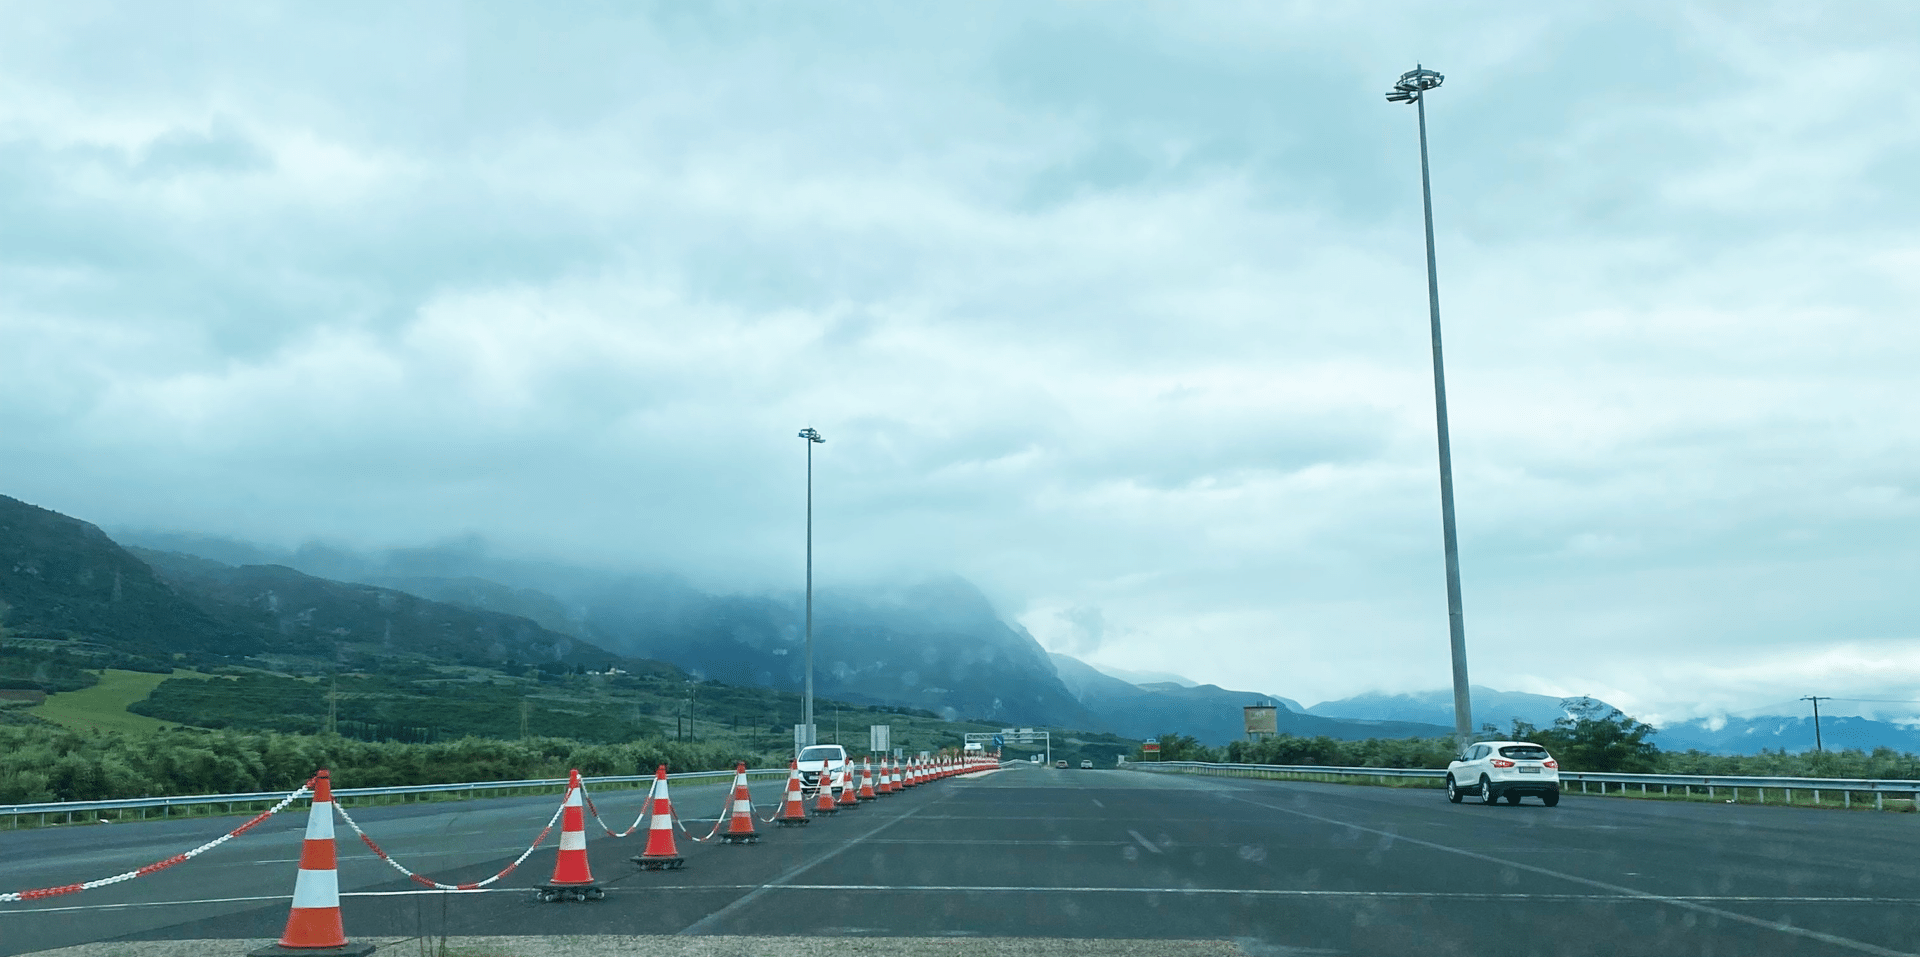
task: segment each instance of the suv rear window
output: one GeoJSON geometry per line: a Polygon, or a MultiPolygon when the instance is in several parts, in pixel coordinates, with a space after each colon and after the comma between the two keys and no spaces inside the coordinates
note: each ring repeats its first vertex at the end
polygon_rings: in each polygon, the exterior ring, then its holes
{"type": "Polygon", "coordinates": [[[1523,746],[1509,746],[1500,748],[1500,754],[1507,758],[1525,760],[1546,760],[1550,754],[1543,748],[1531,745],[1523,746]]]}

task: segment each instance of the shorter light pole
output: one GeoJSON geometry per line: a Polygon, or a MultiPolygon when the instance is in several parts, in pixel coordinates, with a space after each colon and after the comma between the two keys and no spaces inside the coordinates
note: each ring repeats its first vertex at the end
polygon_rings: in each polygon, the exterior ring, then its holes
{"type": "Polygon", "coordinates": [[[1803,697],[1799,700],[1807,700],[1812,702],[1813,711],[1814,729],[1816,733],[1816,753],[1823,752],[1819,720],[1818,701],[1823,700],[1832,700],[1832,696],[1823,696],[1812,695],[1803,697]]]}

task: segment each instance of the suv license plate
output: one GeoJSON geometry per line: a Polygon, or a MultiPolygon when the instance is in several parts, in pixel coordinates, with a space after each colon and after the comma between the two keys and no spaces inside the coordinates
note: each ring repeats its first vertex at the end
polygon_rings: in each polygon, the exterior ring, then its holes
{"type": "Polygon", "coordinates": [[[1521,773],[1532,774],[1537,774],[1541,773],[1541,768],[1537,767],[1522,767],[1518,769],[1521,773]]]}

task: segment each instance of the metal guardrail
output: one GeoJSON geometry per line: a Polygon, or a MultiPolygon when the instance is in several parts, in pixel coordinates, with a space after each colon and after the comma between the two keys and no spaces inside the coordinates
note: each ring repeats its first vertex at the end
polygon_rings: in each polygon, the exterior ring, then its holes
{"type": "MultiPolygon", "coordinates": [[[[1784,803],[1793,804],[1793,791],[1811,791],[1817,804],[1821,791],[1841,793],[1843,806],[1850,807],[1853,794],[1871,793],[1877,809],[1883,809],[1886,795],[1899,795],[1920,803],[1920,781],[1910,780],[1745,776],[1575,772],[1559,771],[1562,792],[1570,792],[1577,783],[1580,793],[1617,793],[1608,789],[1615,786],[1623,793],[1637,784],[1640,794],[1651,794],[1654,786],[1670,796],[1677,787],[1690,796],[1705,788],[1707,798],[1717,798],[1719,790],[1728,790],[1737,801],[1743,789],[1754,792],[1760,803],[1766,803],[1766,791],[1782,791],[1784,803]]],[[[1173,771],[1240,777],[1268,778],[1288,775],[1334,778],[1393,778],[1444,781],[1446,770],[1315,766],[1256,765],[1177,761],[1127,762],[1127,769],[1173,771]]]]}
{"type": "MultiPolygon", "coordinates": [[[[286,796],[283,791],[233,794],[178,796],[71,802],[58,802],[0,806],[0,817],[7,817],[12,826],[17,827],[19,817],[39,815],[64,814],[71,823],[73,815],[108,811],[139,810],[161,809],[162,816],[170,816],[172,809],[208,805],[243,805],[275,802],[286,796]]],[[[445,793],[522,790],[564,790],[568,778],[557,778],[364,788],[333,788],[335,799],[445,793]]],[[[655,774],[584,777],[582,782],[588,785],[651,782],[655,774]]],[[[709,778],[732,779],[733,770],[669,773],[669,781],[690,781],[709,778]]],[[[748,779],[786,778],[789,769],[748,769],[748,779]]]]}

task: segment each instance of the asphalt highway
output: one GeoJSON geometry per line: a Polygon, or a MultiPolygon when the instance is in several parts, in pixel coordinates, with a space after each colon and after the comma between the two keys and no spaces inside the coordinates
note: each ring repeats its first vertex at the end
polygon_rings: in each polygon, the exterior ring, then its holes
{"type": "MultiPolygon", "coordinates": [[[[1558,807],[1451,805],[1436,791],[1020,766],[936,783],[793,830],[763,825],[760,845],[681,844],[685,869],[642,873],[630,863],[645,834],[613,841],[589,825],[589,859],[608,896],[592,903],[537,904],[528,888],[552,872],[553,838],[494,893],[430,893],[401,879],[342,828],[340,847],[345,926],[354,939],[688,935],[725,937],[1082,938],[1232,942],[1243,954],[1704,955],[1912,954],[1920,950],[1920,817],[1903,814],[1654,802],[1568,795],[1558,807]]],[[[149,878],[53,900],[0,905],[0,954],[28,953],[88,941],[235,940],[277,937],[286,918],[304,808],[210,854],[149,878]]],[[[355,816],[397,859],[450,883],[488,876],[512,860],[551,815],[557,796],[356,811],[355,816]]],[[[0,886],[27,887],[102,876],[175,852],[222,828],[200,821],[0,833],[0,886]]],[[[724,787],[675,788],[682,816],[712,818],[724,802],[724,787]]],[[[623,829],[640,810],[643,791],[596,797],[609,824],[623,829]]],[[[771,803],[776,785],[756,784],[755,800],[771,803]]]]}

